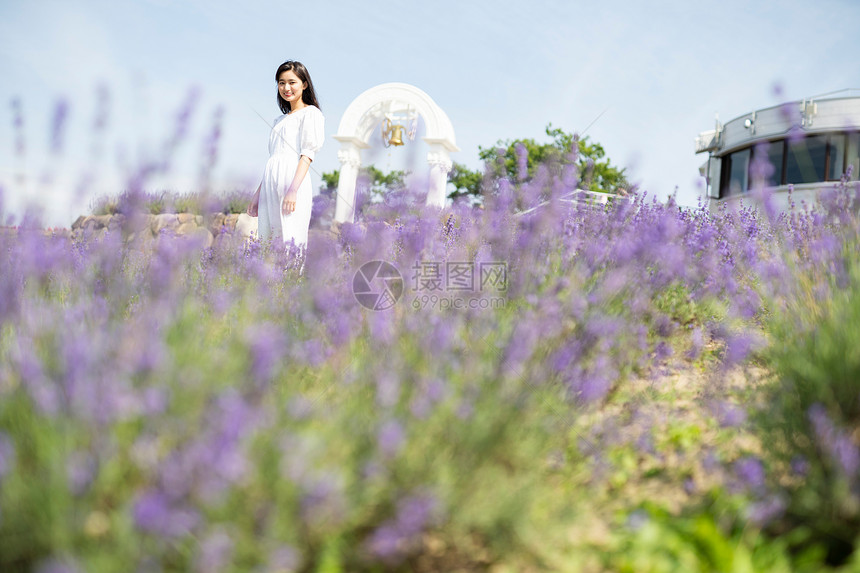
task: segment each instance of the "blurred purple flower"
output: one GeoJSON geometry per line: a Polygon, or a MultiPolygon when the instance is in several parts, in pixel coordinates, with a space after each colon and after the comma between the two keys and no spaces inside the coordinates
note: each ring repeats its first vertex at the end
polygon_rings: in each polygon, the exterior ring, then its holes
{"type": "Polygon", "coordinates": [[[830,455],[832,459],[838,463],[840,468],[847,478],[853,481],[857,479],[860,468],[860,451],[852,440],[851,435],[840,430],[833,424],[824,407],[820,404],[813,404],[809,409],[808,416],[813,425],[819,446],[830,455]]]}
{"type": "Polygon", "coordinates": [[[435,519],[439,504],[433,495],[414,495],[403,498],[398,502],[396,516],[380,525],[373,533],[367,541],[367,546],[373,555],[385,562],[393,564],[399,563],[408,554],[410,547],[429,524],[435,519]]]}
{"type": "Polygon", "coordinates": [[[777,495],[767,495],[764,499],[751,503],[747,509],[747,515],[749,520],[758,526],[762,526],[767,524],[783,515],[787,506],[786,500],[782,497],[777,495]]]}
{"type": "Polygon", "coordinates": [[[380,427],[377,434],[377,442],[379,449],[384,456],[389,457],[396,455],[406,440],[405,432],[401,424],[396,420],[391,419],[383,422],[380,427]]]}
{"type": "Polygon", "coordinates": [[[292,356],[297,360],[305,363],[312,367],[317,367],[323,363],[327,357],[326,348],[322,340],[316,339],[311,339],[298,344],[294,345],[295,349],[292,356]]]}
{"type": "Polygon", "coordinates": [[[633,531],[637,531],[647,524],[650,520],[649,514],[645,511],[641,509],[637,509],[629,514],[626,520],[627,527],[633,531]]]}
{"type": "Polygon", "coordinates": [[[761,492],[765,485],[765,472],[763,464],[759,458],[752,456],[747,456],[735,462],[734,466],[735,474],[743,486],[749,489],[757,492],[761,492]]]}
{"type": "Polygon", "coordinates": [[[742,332],[728,337],[726,350],[724,355],[723,362],[725,367],[733,366],[744,361],[754,349],[758,348],[758,344],[759,340],[751,333],[746,333],[742,332]]]}
{"type": "Polygon", "coordinates": [[[11,104],[13,116],[13,125],[15,132],[15,153],[19,158],[23,156],[25,151],[24,129],[23,131],[24,124],[22,104],[20,98],[16,97],[11,100],[11,104]]]}
{"type": "Polygon", "coordinates": [[[147,490],[142,493],[135,502],[133,509],[133,517],[136,526],[143,531],[169,538],[179,537],[189,534],[199,521],[199,516],[195,511],[180,504],[171,502],[163,493],[153,490],[147,490]]]}
{"type": "Polygon", "coordinates": [[[517,176],[520,181],[524,181],[528,175],[528,151],[522,143],[517,143],[515,150],[517,158],[517,176]]]}
{"type": "Polygon", "coordinates": [[[63,142],[63,138],[69,111],[69,103],[64,99],[59,99],[55,105],[51,126],[51,152],[55,154],[62,152],[63,142]]]}
{"type": "Polygon", "coordinates": [[[373,533],[367,543],[370,550],[376,557],[384,561],[391,562],[396,562],[402,560],[406,549],[404,536],[397,530],[396,526],[388,523],[377,528],[373,533]]]}
{"type": "Polygon", "coordinates": [[[143,412],[148,416],[154,416],[162,414],[167,410],[170,401],[168,388],[151,386],[143,389],[142,396],[143,412]]]}
{"type": "MultiPolygon", "coordinates": [[[[401,383],[397,373],[389,367],[376,377],[376,403],[383,408],[390,408],[395,406],[398,402],[400,398],[400,391],[401,383]]],[[[379,315],[384,313],[375,313],[379,315]]]]}
{"type": "Polygon", "coordinates": [[[257,323],[247,329],[245,335],[251,356],[251,372],[257,384],[266,384],[270,382],[280,363],[282,363],[286,354],[287,340],[283,330],[273,323],[257,323]]]}
{"type": "Polygon", "coordinates": [[[730,402],[722,400],[719,400],[712,405],[712,411],[722,427],[736,427],[741,425],[747,420],[747,414],[745,410],[730,402]]]}
{"type": "Polygon", "coordinates": [[[315,475],[304,486],[305,491],[301,503],[301,512],[304,519],[316,525],[325,523],[336,524],[342,520],[345,512],[346,502],[344,495],[344,486],[342,476],[332,472],[326,472],[315,475]]]}
{"type": "Polygon", "coordinates": [[[97,110],[93,125],[94,131],[99,132],[105,129],[109,121],[109,115],[110,93],[107,86],[103,83],[100,83],[97,87],[97,110]]]}
{"type": "Polygon", "coordinates": [[[301,563],[301,556],[292,546],[281,546],[270,553],[268,559],[266,570],[267,573],[291,573],[299,570],[301,563]]]}
{"type": "Polygon", "coordinates": [[[693,329],[690,338],[690,347],[686,353],[686,357],[690,360],[696,360],[701,354],[704,347],[704,338],[702,330],[699,326],[693,329]]]}
{"type": "Polygon", "coordinates": [[[214,573],[225,570],[229,566],[233,556],[234,550],[234,542],[226,531],[219,529],[205,537],[201,542],[198,548],[194,561],[194,569],[202,573],[214,573]]]}
{"type": "Polygon", "coordinates": [[[90,452],[84,451],[75,451],[68,455],[66,462],[66,471],[68,487],[71,493],[75,495],[84,495],[96,474],[98,464],[96,459],[90,452]]]}
{"type": "Polygon", "coordinates": [[[35,573],[79,573],[83,571],[74,558],[67,556],[62,557],[51,557],[40,562],[34,569],[35,573]]]}
{"type": "Polygon", "coordinates": [[[801,477],[805,477],[808,473],[809,469],[809,463],[803,456],[795,455],[791,460],[791,469],[794,474],[801,477]]]}

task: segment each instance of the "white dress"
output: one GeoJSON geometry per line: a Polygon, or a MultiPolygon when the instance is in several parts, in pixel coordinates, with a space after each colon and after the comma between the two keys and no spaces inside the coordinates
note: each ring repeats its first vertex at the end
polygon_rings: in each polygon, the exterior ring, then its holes
{"type": "Polygon", "coordinates": [[[296,210],[284,216],[282,209],[283,198],[295,176],[300,156],[305,155],[313,160],[316,152],[321,148],[324,138],[324,116],[317,107],[309,105],[299,110],[279,116],[274,120],[269,139],[269,158],[266,164],[261,184],[258,211],[258,236],[263,240],[280,237],[288,245],[292,239],[298,247],[306,247],[313,197],[313,186],[310,168],[297,191],[296,210]]]}

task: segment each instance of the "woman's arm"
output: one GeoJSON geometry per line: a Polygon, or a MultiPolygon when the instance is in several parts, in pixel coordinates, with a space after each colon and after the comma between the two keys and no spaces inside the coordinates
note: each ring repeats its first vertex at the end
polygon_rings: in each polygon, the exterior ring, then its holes
{"type": "Polygon", "coordinates": [[[258,212],[259,200],[262,183],[262,180],[248,206],[247,210],[247,214],[253,217],[258,217],[258,212]]]}
{"type": "Polygon", "coordinates": [[[294,178],[287,191],[284,196],[282,204],[282,213],[288,214],[294,211],[296,207],[297,191],[305,177],[309,169],[312,159],[305,155],[301,155],[299,161],[294,178]]]}

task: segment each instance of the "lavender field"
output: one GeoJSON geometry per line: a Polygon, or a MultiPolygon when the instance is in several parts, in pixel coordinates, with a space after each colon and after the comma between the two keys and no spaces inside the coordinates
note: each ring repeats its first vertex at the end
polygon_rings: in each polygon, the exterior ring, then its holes
{"type": "Polygon", "coordinates": [[[527,182],[498,177],[480,209],[460,203],[442,211],[419,208],[408,193],[391,195],[335,234],[314,234],[304,263],[299,254],[224,233],[209,247],[166,233],[143,245],[126,242],[136,213],[132,194],[118,208],[130,225],[96,237],[47,237],[34,222],[0,234],[0,568],[4,571],[595,571],[860,571],[856,550],[860,509],[860,190],[845,181],[824,195],[820,205],[778,213],[767,205],[729,210],[690,209],[635,193],[603,205],[560,201],[578,185],[576,170],[544,170],[527,182]],[[550,202],[525,215],[521,207],[550,202]],[[381,267],[398,271],[380,278],[381,267]]]}

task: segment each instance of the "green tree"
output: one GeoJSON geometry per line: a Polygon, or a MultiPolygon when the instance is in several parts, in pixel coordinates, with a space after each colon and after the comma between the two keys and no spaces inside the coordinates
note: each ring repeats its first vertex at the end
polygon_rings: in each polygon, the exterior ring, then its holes
{"type": "MultiPolygon", "coordinates": [[[[603,148],[600,144],[553,127],[551,123],[546,126],[546,133],[552,140],[547,143],[539,143],[533,139],[499,140],[494,147],[479,147],[479,158],[485,162],[490,178],[508,177],[515,181],[526,182],[532,179],[542,164],[556,175],[561,175],[565,166],[575,163],[577,167],[578,187],[598,192],[614,192],[629,187],[623,169],[612,165],[603,148]],[[520,159],[522,153],[524,161],[520,159]]],[[[487,191],[492,192],[493,186],[483,184],[483,174],[455,163],[447,179],[455,187],[448,197],[453,198],[469,195],[480,197],[487,191]]]]}
{"type": "MultiPolygon", "coordinates": [[[[405,177],[409,174],[405,171],[395,170],[385,173],[374,166],[370,165],[361,169],[358,175],[359,179],[365,178],[369,184],[371,196],[379,199],[386,193],[391,191],[403,189],[405,186],[405,177]]],[[[321,175],[322,183],[320,187],[320,193],[328,195],[333,195],[337,189],[340,173],[338,169],[330,172],[326,172],[321,175]]]]}
{"type": "Polygon", "coordinates": [[[451,170],[448,174],[448,183],[452,183],[455,189],[448,194],[448,198],[453,199],[464,197],[470,198],[474,201],[480,200],[483,180],[482,172],[469,170],[465,165],[454,162],[451,170]]]}

